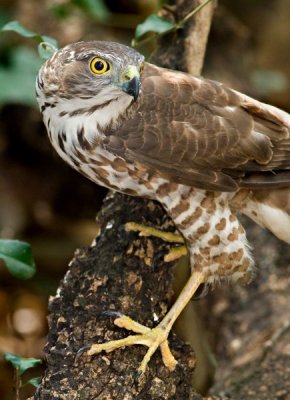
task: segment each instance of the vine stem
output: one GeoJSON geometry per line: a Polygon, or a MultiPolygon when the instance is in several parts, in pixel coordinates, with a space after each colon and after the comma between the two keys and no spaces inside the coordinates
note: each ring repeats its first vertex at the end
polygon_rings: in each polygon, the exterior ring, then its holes
{"type": "Polygon", "coordinates": [[[155,32],[154,34],[147,38],[140,41],[133,39],[131,43],[132,47],[138,47],[158,37],[161,37],[171,32],[177,31],[177,30],[181,29],[186,22],[192,17],[196,14],[209,3],[214,0],[206,0],[198,6],[189,13],[181,20],[174,25],[175,26],[171,28],[166,31],[161,33],[155,32]]]}
{"type": "Polygon", "coordinates": [[[176,24],[175,30],[177,30],[181,28],[188,20],[196,14],[210,2],[213,0],[206,0],[198,6],[183,18],[181,21],[176,24]]]}
{"type": "Polygon", "coordinates": [[[15,370],[15,388],[16,396],[16,400],[20,400],[20,392],[21,382],[21,378],[19,373],[19,369],[17,367],[15,370]]]}

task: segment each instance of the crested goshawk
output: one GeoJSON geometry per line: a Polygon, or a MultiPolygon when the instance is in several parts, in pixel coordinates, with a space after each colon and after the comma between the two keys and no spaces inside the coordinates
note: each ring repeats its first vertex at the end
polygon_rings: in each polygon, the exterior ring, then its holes
{"type": "Polygon", "coordinates": [[[143,344],[149,347],[140,367],[143,372],[151,356],[159,346],[166,366],[173,370],[176,362],[169,349],[167,338],[172,325],[201,283],[209,284],[222,280],[245,283],[252,278],[253,264],[244,229],[236,216],[238,212],[245,214],[262,226],[268,228],[279,238],[290,243],[290,115],[274,107],[262,103],[226,87],[221,83],[158,67],[146,62],[141,54],[131,48],[112,42],[91,41],[71,44],[56,52],[41,68],[36,83],[37,97],[50,140],[59,155],[70,165],[95,183],[120,192],[159,201],[170,216],[183,237],[189,251],[192,274],[177,300],[160,324],[151,330],[125,316],[116,319],[115,323],[137,333],[121,340],[90,346],[89,354],[133,344],[143,344]]]}

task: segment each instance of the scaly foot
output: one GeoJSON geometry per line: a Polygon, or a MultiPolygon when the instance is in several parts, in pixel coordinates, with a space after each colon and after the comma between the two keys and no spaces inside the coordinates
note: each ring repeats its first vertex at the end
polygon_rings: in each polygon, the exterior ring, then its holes
{"type": "Polygon", "coordinates": [[[170,331],[175,321],[198,288],[206,279],[205,275],[200,272],[192,274],[176,301],[159,325],[152,329],[138,323],[126,316],[121,316],[115,319],[114,323],[118,326],[137,333],[137,335],[131,335],[123,339],[111,341],[103,344],[93,344],[92,346],[83,348],[87,351],[88,355],[93,355],[103,351],[110,352],[121,347],[139,344],[147,346],[148,350],[144,357],[140,366],[138,369],[141,373],[145,372],[148,363],[159,346],[160,348],[163,361],[166,367],[168,367],[171,371],[174,370],[177,363],[169,348],[168,340],[167,339],[170,331]]]}
{"type": "Polygon", "coordinates": [[[145,372],[148,363],[152,356],[159,346],[161,351],[163,361],[166,367],[168,367],[171,371],[174,370],[177,363],[169,348],[167,339],[170,329],[167,327],[162,325],[162,323],[152,329],[138,323],[127,316],[124,315],[114,320],[114,324],[121,328],[125,328],[139,334],[126,337],[125,339],[115,340],[101,344],[93,344],[87,352],[88,355],[93,355],[103,351],[110,352],[118,348],[138,344],[144,345],[149,348],[141,363],[140,367],[138,369],[141,373],[145,372]]]}

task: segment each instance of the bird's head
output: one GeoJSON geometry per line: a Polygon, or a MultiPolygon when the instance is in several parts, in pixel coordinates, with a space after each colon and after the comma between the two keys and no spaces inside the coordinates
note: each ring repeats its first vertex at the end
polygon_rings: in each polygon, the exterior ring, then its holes
{"type": "Polygon", "coordinates": [[[132,101],[136,101],[140,93],[140,77],[142,73],[144,58],[141,54],[129,47],[114,42],[93,41],[89,42],[80,42],[71,44],[56,52],[43,66],[40,71],[36,88],[38,95],[47,98],[68,99],[87,99],[94,98],[97,104],[98,101],[105,102],[125,95],[132,101]]]}

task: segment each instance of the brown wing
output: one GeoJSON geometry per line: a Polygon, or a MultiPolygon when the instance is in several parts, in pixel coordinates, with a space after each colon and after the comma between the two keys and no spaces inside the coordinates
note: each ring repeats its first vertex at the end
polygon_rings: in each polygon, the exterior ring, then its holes
{"type": "Polygon", "coordinates": [[[108,149],[130,161],[138,160],[152,169],[170,176],[172,180],[211,190],[233,191],[239,186],[257,185],[260,181],[262,186],[270,182],[272,186],[281,186],[279,179],[290,186],[290,116],[286,113],[227,88],[218,82],[197,78],[180,72],[163,69],[146,63],[142,85],[141,99],[137,110],[114,132],[109,133],[104,144],[108,149]],[[284,174],[281,179],[277,176],[280,172],[284,174]]]}

